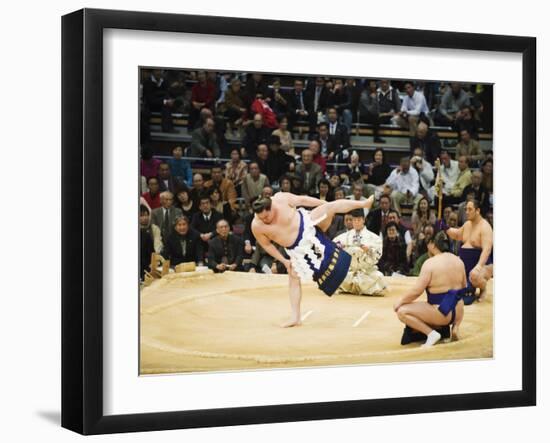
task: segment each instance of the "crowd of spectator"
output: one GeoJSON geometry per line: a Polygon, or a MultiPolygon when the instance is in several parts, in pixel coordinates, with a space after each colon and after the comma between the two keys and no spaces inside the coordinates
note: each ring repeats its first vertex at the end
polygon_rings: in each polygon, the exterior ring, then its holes
{"type": "MultiPolygon", "coordinates": [[[[376,207],[364,211],[365,227],[381,238],[384,247],[378,268],[385,274],[417,275],[427,255],[427,242],[435,233],[436,211],[440,203],[444,209],[443,216],[449,226],[459,226],[465,222],[465,202],[478,199],[484,216],[492,223],[493,153],[482,149],[478,139],[480,128],[490,128],[493,90],[487,85],[470,85],[364,79],[267,77],[261,74],[195,72],[168,70],[142,70],[141,94],[140,237],[142,275],[147,270],[152,252],[161,253],[174,266],[187,261],[207,266],[215,272],[235,271],[274,273],[285,273],[285,269],[257,245],[250,229],[252,218],[251,203],[259,196],[270,196],[277,192],[304,194],[328,201],[344,198],[363,200],[374,194],[376,207]],[[398,164],[390,164],[382,147],[370,150],[370,162],[363,162],[350,140],[352,124],[357,121],[372,124],[374,143],[385,143],[378,130],[382,123],[408,129],[410,133],[410,153],[402,157],[398,164]],[[149,119],[152,111],[160,113],[162,131],[174,131],[173,113],[187,112],[190,143],[174,146],[170,158],[157,159],[150,144],[149,119]],[[443,146],[432,127],[436,123],[450,127],[457,135],[456,147],[443,146]],[[307,128],[308,146],[299,153],[294,142],[302,136],[297,126],[307,128]],[[207,171],[192,171],[195,158],[212,159],[207,171]],[[227,136],[241,141],[238,147],[228,145],[227,136]]],[[[327,234],[332,238],[352,228],[350,215],[336,216],[327,234]]],[[[454,243],[450,248],[456,254],[460,245],[454,243]]]]}

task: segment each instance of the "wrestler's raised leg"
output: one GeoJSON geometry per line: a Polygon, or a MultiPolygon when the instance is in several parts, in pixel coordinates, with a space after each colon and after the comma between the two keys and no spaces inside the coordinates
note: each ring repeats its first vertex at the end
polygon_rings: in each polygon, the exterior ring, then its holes
{"type": "Polygon", "coordinates": [[[313,209],[310,214],[312,220],[317,220],[325,216],[324,220],[316,225],[324,232],[329,228],[332,222],[334,215],[340,213],[347,213],[355,209],[362,208],[370,209],[374,202],[374,195],[365,200],[361,201],[348,199],[341,199],[320,205],[313,209]]]}
{"type": "Polygon", "coordinates": [[[283,324],[282,327],[290,327],[297,326],[301,325],[301,308],[300,310],[301,302],[301,283],[299,278],[297,274],[292,270],[289,274],[289,294],[291,309],[291,316],[290,320],[283,324]]]}

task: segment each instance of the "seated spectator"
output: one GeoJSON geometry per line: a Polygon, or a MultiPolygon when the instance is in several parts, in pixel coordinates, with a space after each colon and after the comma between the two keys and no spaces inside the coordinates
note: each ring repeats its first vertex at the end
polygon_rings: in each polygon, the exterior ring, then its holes
{"type": "Polygon", "coordinates": [[[283,176],[282,176],[279,182],[280,190],[282,192],[286,192],[295,193],[294,190],[292,180],[290,176],[289,175],[285,175],[283,176]]]}
{"type": "MultiPolygon", "coordinates": [[[[442,150],[440,156],[441,165],[440,169],[442,184],[442,188],[443,204],[446,205],[452,204],[452,199],[451,192],[454,188],[456,182],[460,173],[460,170],[458,166],[458,161],[452,160],[449,154],[446,150],[442,150]]],[[[434,187],[435,205],[438,206],[439,184],[436,179],[434,187]]]]}
{"type": "Polygon", "coordinates": [[[175,146],[172,151],[173,157],[167,161],[171,172],[172,177],[180,184],[185,184],[188,186],[192,186],[192,169],[190,164],[188,160],[182,158],[183,154],[183,150],[181,146],[175,146]]]}
{"type": "Polygon", "coordinates": [[[473,116],[471,106],[464,106],[461,111],[457,117],[456,121],[456,125],[459,135],[462,130],[467,130],[473,139],[478,140],[479,136],[478,134],[479,130],[479,124],[477,119],[473,116]]]}
{"type": "Polygon", "coordinates": [[[151,177],[157,177],[159,165],[162,163],[160,159],[153,158],[152,150],[148,146],[143,146],[141,149],[140,172],[140,175],[146,177],[147,181],[151,177]]]}
{"type": "MultiPolygon", "coordinates": [[[[144,205],[140,205],[140,216],[139,220],[140,224],[140,230],[148,234],[151,238],[154,252],[159,253],[162,251],[163,246],[160,228],[156,225],[151,223],[151,209],[144,205]]],[[[149,260],[150,262],[150,255],[149,260]]]]}
{"type": "Polygon", "coordinates": [[[342,199],[346,198],[346,194],[344,189],[342,187],[338,187],[334,188],[332,185],[332,182],[329,181],[330,184],[333,189],[334,198],[335,200],[342,199]]]}
{"type": "Polygon", "coordinates": [[[424,262],[429,258],[428,250],[427,246],[430,241],[434,236],[434,229],[433,225],[427,224],[423,228],[418,234],[413,241],[414,246],[413,247],[412,257],[413,268],[411,271],[411,276],[416,276],[420,275],[420,271],[424,262]]]}
{"type": "Polygon", "coordinates": [[[190,224],[192,228],[199,232],[200,237],[203,243],[202,245],[204,250],[207,251],[209,240],[215,236],[216,232],[216,223],[222,219],[222,214],[216,211],[211,208],[210,197],[204,194],[200,199],[199,207],[200,211],[194,214],[190,224]]]}
{"type": "Polygon", "coordinates": [[[217,236],[209,240],[208,245],[208,267],[215,272],[238,271],[242,271],[243,249],[243,243],[240,237],[231,233],[228,222],[222,218],[216,225],[216,230],[217,236]]]}
{"type": "Polygon", "coordinates": [[[488,158],[482,163],[481,169],[482,173],[482,184],[489,194],[489,203],[491,207],[493,204],[492,200],[493,198],[493,160],[488,158]]]}
{"type": "Polygon", "coordinates": [[[335,238],[342,234],[347,232],[353,229],[353,218],[351,212],[344,214],[340,214],[338,215],[343,215],[343,226],[341,230],[337,231],[335,235],[330,238],[335,238]]]}
{"type": "Polygon", "coordinates": [[[434,117],[435,124],[441,126],[449,126],[456,130],[457,128],[457,118],[459,118],[461,114],[461,108],[470,106],[470,99],[467,93],[462,88],[461,84],[453,81],[447,88],[441,99],[441,102],[434,117]]]}
{"type": "Polygon", "coordinates": [[[299,79],[294,79],[294,87],[288,98],[289,126],[289,130],[292,131],[299,120],[309,120],[309,117],[311,110],[305,94],[303,80],[299,79]]]}
{"type": "Polygon", "coordinates": [[[172,111],[175,106],[176,102],[170,95],[168,90],[169,86],[165,80],[163,71],[159,69],[155,69],[151,71],[151,75],[142,82],[143,90],[143,100],[148,110],[161,113],[161,128],[163,132],[173,132],[173,126],[172,111]]]}
{"type": "MultiPolygon", "coordinates": [[[[351,154],[349,158],[349,163],[340,171],[340,176],[343,177],[348,184],[359,182],[363,185],[363,175],[365,171],[364,165],[363,165],[357,152],[354,150],[351,154]]],[[[369,188],[368,196],[371,193],[369,188]]]]}
{"type": "MultiPolygon", "coordinates": [[[[454,253],[452,254],[458,255],[460,248],[462,244],[460,241],[449,238],[449,245],[450,247],[449,252],[454,253]]],[[[457,228],[458,226],[458,214],[456,211],[452,211],[448,218],[448,224],[449,228],[457,228]]]]}
{"type": "Polygon", "coordinates": [[[352,89],[344,87],[343,79],[335,78],[333,83],[333,87],[329,90],[328,107],[336,110],[339,118],[342,123],[346,128],[348,134],[351,133],[353,118],[352,108],[353,102],[352,89]]]}
{"type": "Polygon", "coordinates": [[[241,81],[237,78],[233,78],[230,83],[230,85],[225,94],[223,103],[218,108],[218,112],[223,113],[227,120],[228,129],[233,130],[242,128],[243,124],[247,119],[247,110],[246,95],[241,86],[241,81]]]}
{"type": "Polygon", "coordinates": [[[373,154],[373,160],[365,169],[366,178],[367,182],[366,185],[368,189],[368,194],[370,195],[374,194],[376,199],[378,199],[382,193],[383,186],[390,175],[393,169],[386,163],[384,150],[381,148],[377,148],[373,154]]]}
{"type": "Polygon", "coordinates": [[[370,210],[367,216],[367,229],[374,233],[381,236],[384,231],[385,233],[385,226],[389,221],[389,217],[391,206],[391,199],[389,195],[382,194],[379,199],[379,204],[378,208],[370,210]]]}
{"type": "Polygon", "coordinates": [[[161,192],[168,191],[172,193],[176,193],[174,192],[181,187],[181,183],[174,177],[172,175],[170,167],[167,162],[162,162],[159,166],[158,173],[158,177],[159,188],[161,192]]]}
{"type": "Polygon", "coordinates": [[[313,138],[318,121],[326,120],[325,114],[328,103],[329,91],[325,84],[325,79],[322,77],[316,77],[313,86],[309,87],[310,83],[308,83],[308,88],[306,92],[306,98],[310,112],[308,113],[309,131],[310,138],[313,138]]]}
{"type": "Polygon", "coordinates": [[[202,127],[200,127],[192,131],[191,136],[192,138],[190,146],[188,147],[186,155],[189,157],[209,158],[214,157],[220,157],[221,153],[216,137],[214,118],[207,117],[204,122],[202,127]]]}
{"type": "Polygon", "coordinates": [[[152,223],[160,228],[163,243],[165,243],[173,228],[176,218],[183,215],[182,214],[181,210],[173,206],[174,198],[172,193],[168,191],[165,191],[160,194],[161,207],[153,210],[151,219],[152,223]]]}
{"type": "Polygon", "coordinates": [[[435,161],[439,156],[441,151],[441,143],[436,133],[430,130],[428,126],[425,122],[419,122],[416,129],[414,136],[410,138],[410,143],[411,153],[415,151],[415,149],[420,148],[423,150],[425,159],[432,165],[434,165],[435,161]]]}
{"type": "MultiPolygon", "coordinates": [[[[341,177],[337,174],[333,174],[335,175],[330,176],[329,181],[333,189],[336,189],[341,187],[342,185],[342,181],[341,177]]],[[[344,194],[346,193],[344,189],[343,188],[344,194]]]]}
{"type": "Polygon", "coordinates": [[[313,196],[317,199],[329,202],[334,200],[334,196],[329,182],[326,178],[322,178],[319,182],[318,187],[319,191],[318,193],[313,196]]]}
{"type": "Polygon", "coordinates": [[[228,202],[232,211],[236,211],[236,205],[237,193],[234,185],[232,181],[228,179],[223,177],[222,170],[222,166],[219,164],[215,164],[211,169],[211,179],[204,183],[205,188],[211,188],[213,187],[218,188],[221,194],[221,200],[224,202],[228,202]]]}
{"type": "Polygon", "coordinates": [[[284,151],[280,149],[281,143],[279,137],[275,136],[271,136],[269,140],[269,151],[267,165],[267,170],[266,174],[269,180],[270,184],[274,185],[277,184],[280,177],[291,171],[294,171],[295,165],[295,161],[294,157],[287,155],[284,151]]]}
{"type": "Polygon", "coordinates": [[[233,182],[235,189],[239,189],[240,186],[243,180],[246,175],[248,168],[247,164],[242,160],[241,161],[240,150],[237,148],[232,148],[230,155],[231,160],[225,164],[225,178],[233,182]]]}
{"type": "Polygon", "coordinates": [[[415,90],[415,86],[411,81],[405,82],[405,88],[406,94],[402,102],[401,108],[394,121],[400,126],[404,128],[408,128],[412,138],[415,135],[418,122],[422,119],[426,119],[429,112],[429,109],[425,97],[423,93],[415,90]]]}
{"type": "Polygon", "coordinates": [[[424,153],[422,147],[415,147],[411,161],[411,166],[417,171],[419,178],[419,193],[428,199],[429,202],[432,202],[434,197],[432,184],[434,179],[434,175],[433,166],[424,157],[424,153]]]}
{"type": "MultiPolygon", "coordinates": [[[[258,244],[251,257],[248,272],[259,272],[267,274],[286,274],[287,272],[285,265],[277,260],[276,260],[262,248],[262,246],[258,244]]],[[[276,244],[273,244],[284,257],[288,257],[284,248],[276,244]]]]}
{"type": "Polygon", "coordinates": [[[256,155],[253,161],[257,162],[261,173],[267,176],[268,170],[269,149],[267,143],[262,143],[258,145],[256,151],[256,155]]]}
{"type": "MultiPolygon", "coordinates": [[[[473,194],[473,198],[479,202],[480,207],[482,216],[485,216],[490,207],[489,198],[489,194],[487,190],[483,187],[482,181],[483,177],[482,172],[478,171],[474,171],[471,175],[471,184],[466,187],[463,192],[461,199],[463,202],[468,200],[467,196],[471,193],[473,194]]],[[[461,225],[464,223],[462,221],[461,225]]]]}
{"type": "Polygon", "coordinates": [[[460,142],[457,144],[455,158],[457,161],[460,156],[465,156],[468,162],[471,167],[478,167],[485,158],[485,154],[481,150],[479,142],[476,140],[472,139],[470,132],[466,129],[460,130],[460,142]]]}
{"type": "Polygon", "coordinates": [[[410,230],[402,223],[400,215],[395,209],[390,209],[388,215],[388,223],[395,223],[398,229],[398,233],[402,239],[405,243],[407,247],[412,243],[412,238],[410,230]]]}
{"type": "Polygon", "coordinates": [[[394,274],[407,275],[408,271],[408,266],[406,252],[406,245],[399,235],[397,225],[393,222],[389,222],[385,228],[385,233],[383,243],[383,251],[382,256],[379,261],[378,266],[382,273],[386,276],[391,276],[394,274]]]}
{"type": "Polygon", "coordinates": [[[278,126],[277,116],[270,106],[268,102],[262,96],[258,94],[256,98],[253,102],[251,106],[252,113],[256,115],[259,114],[262,116],[263,124],[271,131],[277,128],[278,126]]]}
{"type": "Polygon", "coordinates": [[[329,132],[329,127],[327,123],[323,122],[318,125],[317,133],[319,134],[314,138],[319,142],[321,155],[329,161],[342,162],[346,160],[349,156],[349,152],[347,148],[350,146],[349,140],[349,136],[343,132],[344,126],[340,126],[341,130],[335,132],[332,136],[329,132]]]}
{"type": "Polygon", "coordinates": [[[370,80],[365,83],[365,88],[360,97],[359,106],[359,121],[363,123],[370,123],[373,127],[374,143],[385,143],[385,140],[379,137],[379,129],[380,121],[379,117],[380,111],[377,95],[377,85],[376,80],[370,80]]]}
{"type": "Polygon", "coordinates": [[[161,207],[160,196],[160,191],[159,182],[156,177],[149,177],[148,182],[148,187],[149,191],[142,194],[143,199],[144,198],[151,209],[155,209],[161,207]]]}
{"type": "Polygon", "coordinates": [[[352,259],[348,274],[342,283],[340,289],[349,293],[365,295],[380,295],[386,286],[383,280],[383,275],[378,270],[377,264],[382,254],[382,241],[380,237],[365,228],[365,220],[363,212],[359,209],[351,211],[353,228],[345,233],[341,234],[334,238],[334,242],[340,245],[347,252],[351,255],[352,259]]]}
{"type": "Polygon", "coordinates": [[[252,73],[248,79],[246,83],[246,95],[249,108],[253,101],[259,96],[264,97],[268,97],[268,84],[264,77],[262,73],[252,73]]]}
{"type": "Polygon", "coordinates": [[[378,115],[379,122],[383,124],[394,124],[394,120],[397,114],[401,109],[401,101],[398,90],[392,87],[390,81],[387,79],[380,79],[380,87],[377,89],[378,115]]]}
{"type": "Polygon", "coordinates": [[[206,190],[204,184],[204,180],[202,174],[196,173],[193,177],[193,186],[190,192],[190,196],[193,202],[194,207],[198,209],[200,202],[200,198],[205,194],[206,190]]]}
{"type": "Polygon", "coordinates": [[[321,168],[318,164],[313,162],[313,154],[311,150],[307,149],[302,151],[302,162],[296,166],[296,173],[302,183],[302,191],[309,195],[313,195],[318,192],[317,189],[318,184],[322,177],[322,173],[321,168]]]}
{"type": "Polygon", "coordinates": [[[413,205],[415,207],[419,200],[423,197],[419,192],[419,177],[416,169],[410,167],[410,159],[407,157],[403,157],[400,162],[400,166],[394,169],[388,178],[386,184],[391,190],[391,196],[393,207],[401,214],[401,204],[406,202],[413,205]]]}
{"type": "Polygon", "coordinates": [[[278,120],[278,128],[273,131],[272,134],[274,136],[278,136],[281,142],[281,149],[287,154],[293,157],[297,156],[296,155],[291,133],[288,129],[288,117],[285,115],[281,115],[278,120]]]}
{"type": "Polygon", "coordinates": [[[471,172],[468,166],[468,162],[466,156],[460,156],[458,159],[458,165],[459,173],[454,185],[450,192],[449,196],[450,200],[447,204],[459,204],[462,200],[462,195],[465,188],[471,184],[471,172]]]}
{"type": "Polygon", "coordinates": [[[248,173],[246,174],[241,187],[242,196],[245,202],[249,202],[252,201],[260,195],[262,190],[265,186],[269,184],[269,181],[266,175],[260,173],[260,169],[257,162],[254,161],[249,164],[248,173]]]}
{"type": "Polygon", "coordinates": [[[216,86],[208,79],[205,71],[197,71],[197,83],[192,87],[191,96],[191,108],[189,112],[188,130],[191,131],[194,129],[196,123],[200,118],[200,113],[203,108],[207,108],[213,112],[216,98],[216,86]]]}
{"type": "MultiPolygon", "coordinates": [[[[287,112],[288,102],[283,93],[281,89],[281,84],[280,79],[276,77],[273,79],[272,88],[267,92],[267,96],[265,96],[277,118],[280,129],[281,119],[286,118],[287,112]]],[[[279,133],[278,134],[281,138],[283,149],[285,148],[285,142],[279,133]]],[[[286,120],[285,129],[287,124],[288,124],[288,120],[286,120]]]]}
{"type": "Polygon", "coordinates": [[[203,266],[204,255],[203,246],[199,233],[190,226],[189,219],[185,216],[179,216],[176,220],[174,227],[164,247],[162,254],[164,258],[170,260],[170,266],[176,266],[182,263],[194,262],[197,266],[203,266]]]}
{"type": "Polygon", "coordinates": [[[423,230],[425,226],[430,225],[435,225],[436,220],[435,213],[430,207],[430,204],[427,198],[423,197],[418,203],[416,210],[413,213],[411,220],[412,227],[413,237],[418,237],[423,230]]]}
{"type": "Polygon", "coordinates": [[[198,211],[198,207],[196,206],[191,198],[190,192],[188,188],[184,187],[179,190],[176,195],[175,207],[180,209],[183,215],[186,216],[190,221],[194,213],[198,211]]]}
{"type": "Polygon", "coordinates": [[[150,218],[149,209],[144,205],[140,205],[140,214],[139,218],[140,228],[140,240],[139,244],[140,250],[140,279],[143,280],[146,271],[150,272],[151,255],[155,252],[154,247],[154,235],[150,228],[150,218]]]}
{"type": "Polygon", "coordinates": [[[327,167],[326,163],[326,159],[324,158],[320,152],[320,145],[318,140],[315,139],[310,141],[308,149],[312,152],[313,156],[313,162],[318,164],[321,168],[322,175],[325,176],[327,167]]]}
{"type": "MultiPolygon", "coordinates": [[[[358,181],[352,184],[352,192],[347,198],[351,200],[364,201],[368,200],[367,199],[363,194],[363,185],[361,181],[358,181]]],[[[370,209],[364,208],[363,207],[364,216],[367,217],[369,210],[370,209]]]]}
{"type": "Polygon", "coordinates": [[[246,128],[241,151],[241,156],[252,159],[257,149],[260,144],[268,144],[271,133],[270,129],[264,125],[262,114],[256,113],[253,118],[253,123],[246,128]]]}
{"type": "Polygon", "coordinates": [[[221,192],[219,188],[215,186],[211,186],[213,187],[208,188],[208,196],[210,197],[211,205],[212,209],[222,214],[223,218],[228,221],[231,230],[237,216],[236,211],[233,210],[229,202],[223,200],[221,192]]]}

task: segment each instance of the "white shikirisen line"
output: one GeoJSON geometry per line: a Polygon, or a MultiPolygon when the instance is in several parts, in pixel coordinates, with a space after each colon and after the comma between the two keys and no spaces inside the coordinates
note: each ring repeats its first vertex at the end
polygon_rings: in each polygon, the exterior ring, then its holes
{"type": "Polygon", "coordinates": [[[370,314],[370,311],[366,311],[352,326],[352,327],[356,327],[360,325],[363,320],[370,314]]]}
{"type": "Polygon", "coordinates": [[[312,313],[313,311],[311,310],[307,312],[302,316],[301,320],[302,322],[306,320],[312,313]]]}

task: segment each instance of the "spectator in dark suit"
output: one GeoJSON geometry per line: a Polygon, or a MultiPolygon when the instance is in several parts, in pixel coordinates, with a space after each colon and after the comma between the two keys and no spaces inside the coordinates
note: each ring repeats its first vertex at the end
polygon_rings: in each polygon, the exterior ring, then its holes
{"type": "Polygon", "coordinates": [[[312,137],[315,131],[320,113],[321,119],[325,119],[326,108],[328,104],[329,95],[329,91],[325,86],[325,79],[322,77],[316,77],[313,85],[308,85],[308,89],[306,93],[307,100],[310,111],[308,116],[310,137],[312,137]]]}
{"type": "MultiPolygon", "coordinates": [[[[318,135],[316,138],[320,145],[320,151],[323,156],[327,158],[328,161],[345,162],[349,157],[349,153],[347,149],[350,146],[349,141],[349,137],[343,131],[337,132],[333,135],[329,135],[329,127],[327,123],[323,122],[318,125],[318,135]]],[[[341,130],[346,128],[342,125],[340,125],[341,130]]]]}
{"type": "MultiPolygon", "coordinates": [[[[346,126],[338,122],[338,118],[337,111],[333,106],[327,110],[327,124],[328,134],[329,138],[332,138],[336,141],[333,143],[337,146],[337,150],[341,147],[349,147],[349,132],[346,126]]],[[[333,151],[328,153],[328,158],[330,162],[335,156],[336,152],[333,151]]]]}
{"type": "Polygon", "coordinates": [[[317,189],[318,184],[322,177],[322,173],[321,168],[318,164],[313,162],[313,153],[309,149],[305,149],[302,153],[302,163],[296,167],[296,173],[302,183],[302,191],[309,195],[313,195],[318,192],[317,189]]]}
{"type": "Polygon", "coordinates": [[[367,218],[367,229],[376,234],[379,235],[385,230],[385,226],[389,220],[389,212],[391,208],[391,199],[388,195],[384,194],[380,196],[379,203],[379,207],[373,210],[369,211],[367,218]]]}
{"type": "Polygon", "coordinates": [[[208,241],[216,235],[216,223],[222,219],[222,215],[211,208],[210,197],[207,195],[203,195],[200,199],[199,207],[200,211],[194,214],[191,223],[192,228],[199,232],[200,237],[203,243],[203,247],[206,251],[208,247],[208,241]]]}
{"type": "Polygon", "coordinates": [[[161,113],[161,127],[163,132],[174,132],[172,114],[172,110],[176,102],[173,98],[170,97],[168,90],[168,86],[164,79],[162,70],[156,69],[151,71],[151,75],[143,81],[143,98],[146,108],[151,111],[161,113]]]}
{"type": "Polygon", "coordinates": [[[193,262],[202,267],[204,258],[203,243],[197,231],[190,227],[189,219],[185,216],[179,216],[176,220],[173,230],[164,246],[162,254],[164,258],[170,260],[170,265],[175,266],[181,263],[193,262]]]}
{"type": "Polygon", "coordinates": [[[190,146],[188,147],[186,155],[189,157],[219,157],[221,154],[220,148],[216,139],[214,119],[207,117],[204,122],[203,126],[193,130],[191,136],[192,138],[190,146]]]}
{"type": "Polygon", "coordinates": [[[168,191],[163,191],[160,196],[161,202],[161,207],[153,210],[152,213],[151,222],[159,227],[161,231],[161,235],[163,243],[167,240],[174,226],[176,218],[182,216],[181,210],[173,206],[174,198],[172,193],[168,191]]]}
{"type": "Polygon", "coordinates": [[[385,236],[383,246],[383,254],[379,261],[378,266],[381,272],[386,276],[390,276],[394,273],[398,273],[402,275],[407,275],[408,271],[408,266],[406,252],[406,246],[399,235],[397,225],[393,222],[389,222],[385,228],[385,236]]]}
{"type": "Polygon", "coordinates": [[[216,223],[216,231],[218,235],[209,241],[208,258],[208,267],[215,272],[224,272],[228,270],[233,271],[242,271],[243,249],[243,243],[240,237],[230,233],[228,221],[221,219],[216,223]]]}
{"type": "Polygon", "coordinates": [[[172,176],[169,164],[166,162],[162,162],[159,166],[158,172],[158,176],[159,188],[161,192],[168,191],[174,193],[181,187],[181,183],[177,179],[172,176]]]}
{"type": "Polygon", "coordinates": [[[262,114],[255,114],[253,120],[253,124],[247,127],[244,135],[241,151],[241,156],[251,159],[253,158],[259,144],[267,144],[272,131],[264,125],[262,114]]]}
{"type": "Polygon", "coordinates": [[[286,117],[288,109],[288,103],[281,89],[281,83],[279,78],[274,78],[273,81],[272,87],[267,93],[265,97],[274,113],[275,113],[279,121],[284,117],[286,117]]]}
{"type": "Polygon", "coordinates": [[[249,108],[254,101],[259,95],[263,98],[267,98],[269,89],[268,90],[268,85],[262,74],[258,73],[253,73],[249,78],[245,86],[246,94],[247,105],[249,108]]]}
{"type": "Polygon", "coordinates": [[[428,125],[422,121],[417,125],[415,136],[410,138],[410,143],[411,155],[416,148],[421,148],[424,153],[424,157],[430,164],[434,165],[435,160],[438,158],[441,152],[441,143],[437,135],[429,129],[428,125]]]}
{"type": "Polygon", "coordinates": [[[288,128],[292,132],[298,120],[304,120],[308,121],[311,110],[308,103],[304,89],[304,82],[300,79],[296,79],[294,82],[294,90],[289,94],[287,102],[288,104],[289,121],[288,128]]]}
{"type": "Polygon", "coordinates": [[[270,184],[278,183],[280,177],[289,172],[294,170],[295,166],[295,159],[291,156],[285,153],[281,148],[280,138],[277,136],[271,136],[269,140],[269,153],[267,163],[266,174],[270,184]]]}
{"type": "Polygon", "coordinates": [[[353,100],[352,91],[350,88],[345,88],[344,85],[343,80],[338,78],[334,80],[334,85],[329,95],[328,103],[329,109],[334,108],[337,112],[339,117],[346,128],[348,133],[351,133],[353,119],[352,108],[352,104],[353,100]]]}
{"type": "Polygon", "coordinates": [[[372,124],[373,128],[374,143],[385,143],[385,140],[379,137],[379,130],[380,120],[379,116],[380,112],[377,91],[377,85],[375,80],[370,80],[365,84],[365,88],[360,97],[359,108],[359,120],[362,122],[372,124]]]}
{"type": "Polygon", "coordinates": [[[482,184],[482,180],[483,176],[480,171],[474,171],[471,176],[471,184],[467,186],[463,191],[461,200],[466,202],[468,194],[474,194],[474,198],[479,202],[482,216],[485,216],[489,209],[490,208],[489,193],[482,184]]]}
{"type": "Polygon", "coordinates": [[[139,242],[140,249],[140,277],[142,280],[146,271],[150,271],[151,256],[154,251],[154,235],[151,230],[149,209],[144,205],[140,205],[140,244],[139,242]]]}

